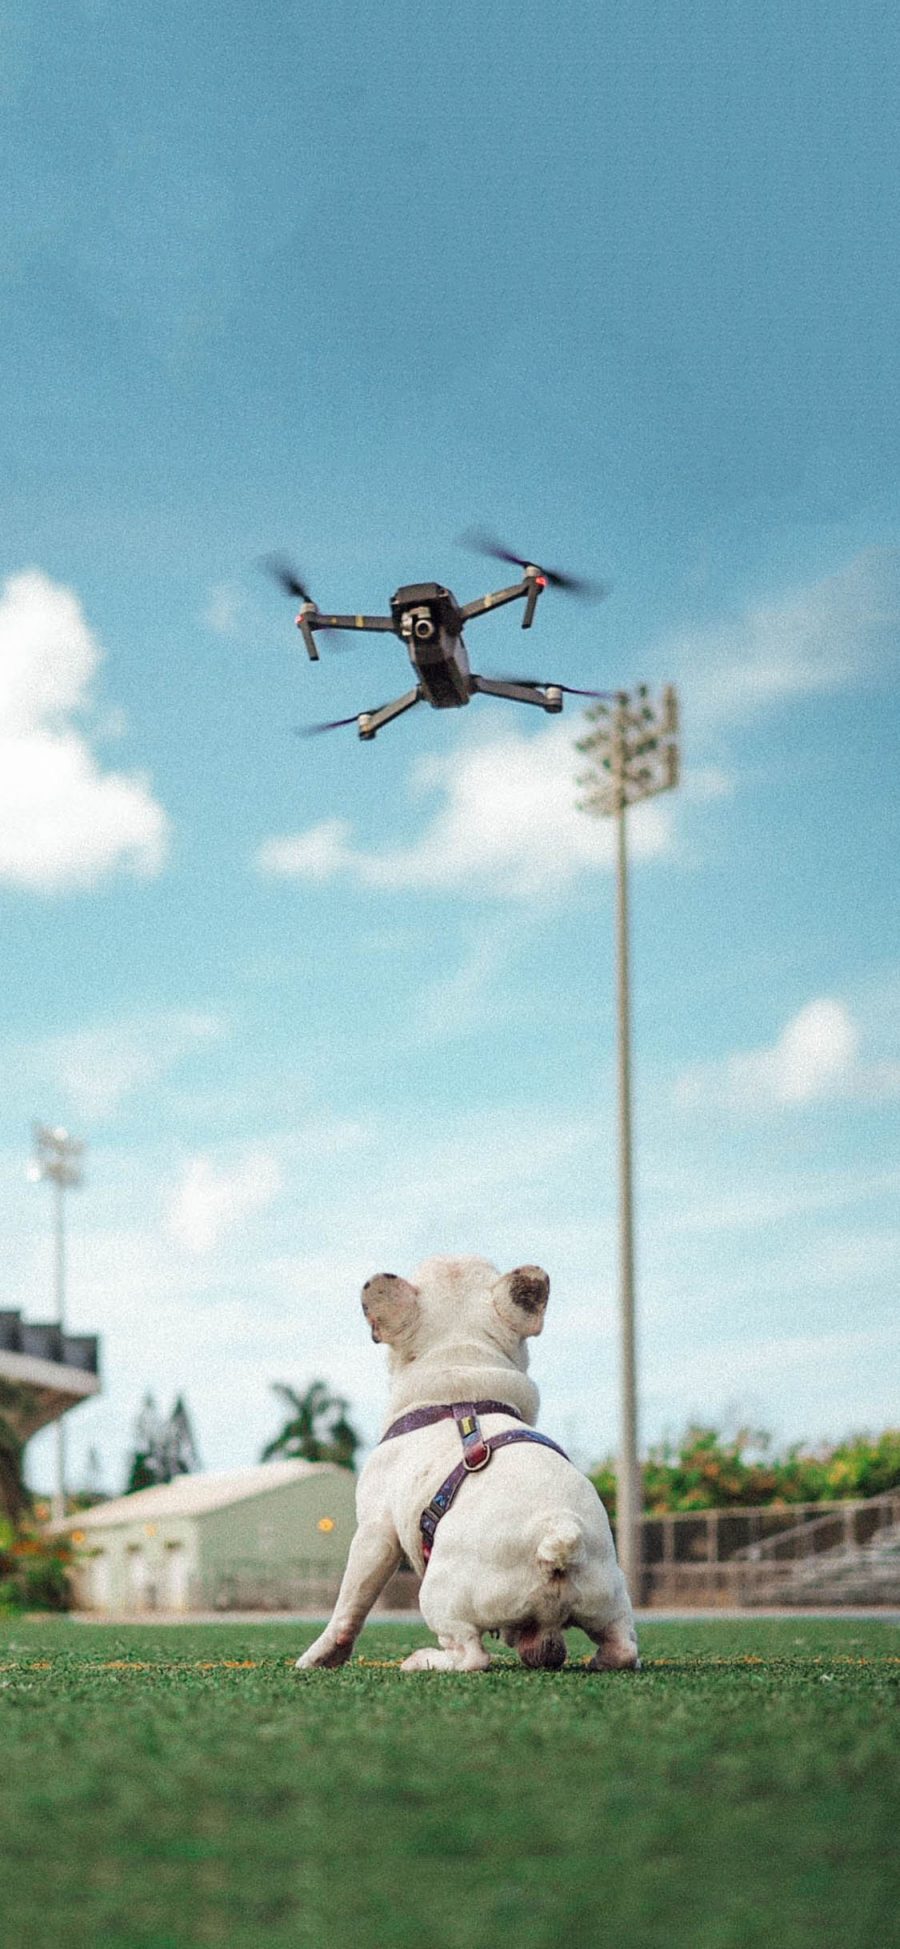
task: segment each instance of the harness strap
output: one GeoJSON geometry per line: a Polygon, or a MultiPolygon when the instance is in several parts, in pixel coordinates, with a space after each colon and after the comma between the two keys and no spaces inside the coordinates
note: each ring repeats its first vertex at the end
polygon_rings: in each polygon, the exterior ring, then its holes
{"type": "Polygon", "coordinates": [[[486,1466],[496,1449],[513,1442],[530,1441],[550,1448],[568,1460],[565,1452],[552,1439],[525,1427],[503,1431],[487,1438],[477,1437],[486,1453],[483,1460],[468,1461],[465,1450],[466,1437],[462,1430],[464,1449],[463,1458],[441,1485],[419,1518],[419,1529],[421,1534],[424,1560],[427,1566],[432,1551],[437,1525],[450,1507],[466,1475],[486,1466]]]}
{"type": "Polygon", "coordinates": [[[491,1400],[482,1400],[472,1403],[459,1403],[424,1407],[410,1411],[391,1424],[380,1440],[384,1442],[404,1434],[446,1419],[454,1418],[458,1420],[461,1413],[472,1414],[503,1413],[520,1421],[520,1414],[507,1403],[491,1400]]]}

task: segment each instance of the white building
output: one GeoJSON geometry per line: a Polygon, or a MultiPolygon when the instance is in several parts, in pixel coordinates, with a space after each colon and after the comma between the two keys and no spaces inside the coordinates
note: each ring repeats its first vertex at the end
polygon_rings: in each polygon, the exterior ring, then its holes
{"type": "Polygon", "coordinates": [[[94,1506],[58,1526],[72,1541],[74,1594],[78,1608],[98,1613],[175,1613],[196,1610],[329,1608],[336,1593],[355,1526],[355,1476],[346,1468],[297,1460],[276,1460],[238,1471],[184,1474],[167,1483],[94,1506]]]}

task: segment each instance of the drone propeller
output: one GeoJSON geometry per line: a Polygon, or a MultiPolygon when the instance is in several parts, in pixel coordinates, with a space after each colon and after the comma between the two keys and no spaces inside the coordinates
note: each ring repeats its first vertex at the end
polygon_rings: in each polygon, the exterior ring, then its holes
{"type": "Polygon", "coordinates": [[[526,558],[519,557],[507,549],[488,531],[473,527],[458,538],[458,544],[477,552],[524,569],[530,566],[540,568],[540,572],[549,585],[587,600],[603,601],[610,592],[610,585],[580,578],[558,571],[548,569],[526,558]]]}
{"type": "Polygon", "coordinates": [[[291,564],[286,558],[279,554],[273,554],[262,558],[260,565],[269,576],[276,581],[285,593],[306,603],[310,603],[313,599],[291,564]]]}
{"type": "Polygon", "coordinates": [[[339,728],[357,724],[360,716],[376,715],[377,711],[385,707],[380,706],[371,711],[357,712],[351,716],[341,719],[294,727],[296,735],[303,737],[312,736],[339,728]]]}
{"type": "Polygon", "coordinates": [[[302,737],[309,737],[357,723],[360,713],[356,712],[353,716],[337,720],[313,723],[307,725],[294,727],[295,735],[302,737]]]}
{"type": "MultiPolygon", "coordinates": [[[[307,588],[288,559],[280,554],[274,554],[261,559],[259,566],[272,578],[285,593],[307,605],[316,606],[307,588]]],[[[316,633],[327,637],[329,651],[343,650],[348,646],[338,641],[336,632],[316,617],[315,622],[316,633]]]]}
{"type": "Polygon", "coordinates": [[[531,686],[543,689],[553,688],[568,694],[603,700],[614,700],[618,693],[607,690],[584,689],[563,684],[553,680],[504,674],[500,681],[531,686]]]}

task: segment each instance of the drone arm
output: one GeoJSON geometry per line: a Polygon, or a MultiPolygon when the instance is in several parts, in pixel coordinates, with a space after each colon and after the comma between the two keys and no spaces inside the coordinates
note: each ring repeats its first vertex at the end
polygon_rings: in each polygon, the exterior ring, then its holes
{"type": "Polygon", "coordinates": [[[491,609],[524,597],[526,605],[522,621],[523,630],[531,627],[538,600],[546,585],[545,577],[536,568],[528,568],[520,583],[490,594],[463,607],[462,614],[465,621],[491,609]]]}
{"type": "Polygon", "coordinates": [[[462,606],[461,611],[462,618],[466,621],[488,612],[493,609],[530,595],[532,584],[531,578],[523,578],[520,582],[499,591],[493,592],[462,606]]]}
{"type": "Polygon", "coordinates": [[[399,698],[375,711],[361,714],[357,721],[359,737],[364,741],[372,740],[379,729],[396,717],[404,713],[422,700],[423,694],[422,687],[418,685],[413,689],[399,698]]]}
{"type": "Polygon", "coordinates": [[[562,709],[561,686],[543,685],[506,679],[495,679],[478,676],[473,673],[470,678],[472,691],[488,695],[507,698],[515,701],[538,706],[550,714],[558,714],[562,709]]]}
{"type": "Polygon", "coordinates": [[[365,615],[336,615],[317,612],[313,627],[331,629],[394,632],[395,627],[392,617],[365,615]]]}
{"type": "Polygon", "coordinates": [[[532,576],[527,579],[529,584],[525,610],[522,619],[522,628],[527,629],[531,627],[539,597],[546,585],[543,580],[536,576],[532,576]]]}
{"type": "Polygon", "coordinates": [[[320,660],[313,633],[317,629],[349,629],[373,631],[394,631],[393,618],[363,615],[323,615],[312,603],[303,605],[296,619],[297,625],[301,632],[308,655],[311,660],[320,660]]]}

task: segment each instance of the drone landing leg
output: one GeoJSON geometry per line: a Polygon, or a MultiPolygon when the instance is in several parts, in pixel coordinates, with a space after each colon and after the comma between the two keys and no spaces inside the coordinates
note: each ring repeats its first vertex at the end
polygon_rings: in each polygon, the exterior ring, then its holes
{"type": "Polygon", "coordinates": [[[480,677],[473,674],[470,679],[472,690],[489,695],[508,698],[514,701],[535,705],[552,714],[561,712],[563,704],[560,688],[551,685],[544,687],[525,683],[480,677]]]}
{"type": "Polygon", "coordinates": [[[385,724],[404,713],[420,701],[423,695],[421,687],[417,685],[414,689],[388,704],[372,712],[362,713],[358,719],[358,735],[364,741],[370,741],[385,724]]]}

